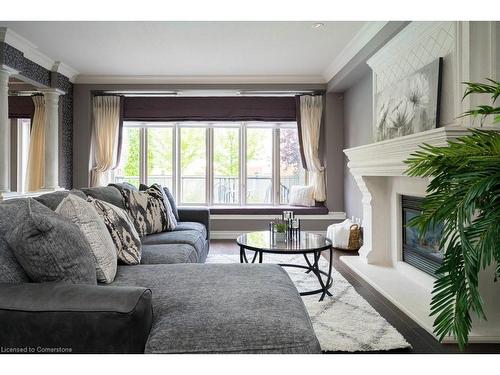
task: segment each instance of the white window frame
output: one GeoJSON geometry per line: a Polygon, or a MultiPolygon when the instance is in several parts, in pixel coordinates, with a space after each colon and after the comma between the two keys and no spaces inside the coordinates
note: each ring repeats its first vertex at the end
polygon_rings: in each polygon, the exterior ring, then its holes
{"type": "MultiPolygon", "coordinates": [[[[132,128],[138,128],[140,136],[139,158],[140,162],[139,171],[139,182],[146,185],[148,180],[147,149],[147,136],[148,128],[172,128],[173,157],[172,164],[172,194],[181,206],[218,206],[222,207],[241,206],[285,206],[280,201],[280,129],[296,128],[296,122],[192,122],[148,122],[126,121],[123,127],[132,128]],[[272,173],[272,203],[247,204],[247,169],[246,162],[247,146],[246,141],[248,128],[268,128],[272,129],[273,140],[272,173]],[[214,155],[213,151],[214,145],[214,128],[237,128],[239,133],[239,202],[226,204],[220,203],[214,204],[214,155]],[[205,128],[206,170],[205,178],[206,194],[204,203],[186,203],[181,201],[181,162],[180,157],[181,129],[186,127],[205,128]]],[[[305,170],[305,180],[307,185],[308,174],[305,170]]]]}

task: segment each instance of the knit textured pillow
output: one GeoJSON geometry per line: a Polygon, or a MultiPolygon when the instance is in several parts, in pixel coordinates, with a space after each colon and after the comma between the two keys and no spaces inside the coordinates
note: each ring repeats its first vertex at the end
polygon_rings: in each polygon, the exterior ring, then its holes
{"type": "Polygon", "coordinates": [[[55,212],[69,219],[78,226],[89,243],[96,263],[96,267],[97,281],[105,283],[111,283],[114,279],[117,269],[117,252],[113,241],[101,216],[97,213],[92,204],[75,195],[68,194],[57,207],[55,212]]]}
{"type": "Polygon", "coordinates": [[[146,190],[141,192],[128,189],[119,189],[123,196],[125,207],[132,220],[137,231],[141,237],[146,235],[168,231],[175,229],[177,222],[172,212],[172,209],[164,192],[160,185],[154,184],[146,190]]]}
{"type": "Polygon", "coordinates": [[[112,238],[116,248],[118,260],[129,265],[135,265],[140,263],[141,257],[141,242],[140,237],[126,212],[120,208],[106,202],[90,197],[86,200],[93,205],[97,212],[103,219],[106,226],[112,238]]]}
{"type": "Polygon", "coordinates": [[[27,198],[18,211],[16,217],[12,217],[12,230],[6,233],[5,239],[31,281],[36,282],[65,282],[77,284],[97,284],[95,262],[90,245],[78,226],[66,218],[57,214],[47,207],[31,198],[27,198]]]}

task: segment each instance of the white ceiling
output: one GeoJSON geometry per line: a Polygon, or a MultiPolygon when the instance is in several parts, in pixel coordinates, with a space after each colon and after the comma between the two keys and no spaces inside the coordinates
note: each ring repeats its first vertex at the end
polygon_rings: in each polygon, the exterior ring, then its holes
{"type": "Polygon", "coordinates": [[[367,23],[363,22],[324,22],[324,27],[312,28],[313,22],[116,22],[0,22],[0,27],[7,27],[36,46],[38,51],[57,61],[61,61],[75,69],[80,74],[76,81],[89,82],[99,76],[116,76],[137,77],[141,76],[198,77],[270,77],[286,77],[291,81],[308,81],[327,82],[330,65],[342,58],[341,53],[367,23]]]}

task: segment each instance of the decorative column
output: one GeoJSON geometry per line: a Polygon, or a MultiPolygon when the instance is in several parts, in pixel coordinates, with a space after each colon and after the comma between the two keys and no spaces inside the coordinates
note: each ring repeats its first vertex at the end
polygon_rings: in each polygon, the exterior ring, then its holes
{"type": "Polygon", "coordinates": [[[0,65],[0,202],[3,196],[10,191],[9,165],[10,163],[10,124],[8,116],[8,84],[10,75],[17,72],[7,67],[0,65]]]}
{"type": "Polygon", "coordinates": [[[58,134],[59,126],[59,96],[65,92],[57,89],[47,89],[42,91],[45,98],[45,115],[46,119],[45,124],[45,164],[44,189],[49,190],[55,190],[59,189],[59,168],[58,164],[59,152],[59,138],[58,134]]]}

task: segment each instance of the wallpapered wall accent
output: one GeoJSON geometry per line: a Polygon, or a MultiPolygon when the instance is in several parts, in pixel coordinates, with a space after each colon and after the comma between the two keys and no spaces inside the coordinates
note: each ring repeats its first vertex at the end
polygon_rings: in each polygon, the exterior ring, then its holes
{"type": "Polygon", "coordinates": [[[0,63],[19,71],[21,75],[48,88],[57,88],[62,90],[67,94],[60,96],[60,102],[59,155],[59,185],[70,190],[73,186],[72,159],[73,151],[73,85],[68,78],[61,74],[56,72],[52,72],[26,58],[22,52],[4,42],[0,42],[0,63]]]}
{"type": "Polygon", "coordinates": [[[69,189],[73,187],[73,176],[72,172],[73,168],[73,85],[68,78],[61,74],[52,72],[52,86],[62,90],[66,92],[66,94],[60,97],[61,119],[60,134],[59,163],[59,180],[60,186],[63,186],[69,189]]]}

